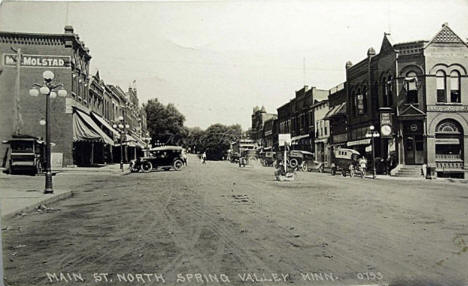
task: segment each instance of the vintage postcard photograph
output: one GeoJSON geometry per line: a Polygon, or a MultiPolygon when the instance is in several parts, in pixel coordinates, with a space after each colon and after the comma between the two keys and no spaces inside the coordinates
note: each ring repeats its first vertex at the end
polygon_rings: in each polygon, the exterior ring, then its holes
{"type": "Polygon", "coordinates": [[[373,286],[468,286],[468,0],[272,0],[30,1],[2,0],[0,10],[0,286],[63,285],[107,286],[142,285],[373,286]]]}

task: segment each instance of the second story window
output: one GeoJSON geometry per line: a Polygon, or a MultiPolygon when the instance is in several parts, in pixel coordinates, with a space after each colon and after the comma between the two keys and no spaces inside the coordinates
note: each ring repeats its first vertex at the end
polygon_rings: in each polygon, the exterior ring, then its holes
{"type": "Polygon", "coordinates": [[[457,71],[452,71],[450,74],[450,98],[451,102],[455,103],[459,103],[461,102],[460,87],[460,73],[457,71]]]}
{"type": "Polygon", "coordinates": [[[446,73],[440,70],[436,72],[436,78],[437,98],[437,102],[440,103],[445,103],[447,102],[446,91],[446,73]]]}
{"type": "Polygon", "coordinates": [[[406,75],[405,82],[405,86],[407,94],[407,103],[413,103],[417,104],[418,102],[418,91],[417,84],[418,84],[417,80],[417,76],[415,72],[408,72],[406,75]]]}
{"type": "Polygon", "coordinates": [[[390,77],[388,77],[388,79],[383,78],[383,87],[384,91],[383,98],[383,105],[384,107],[388,107],[393,105],[393,99],[392,82],[392,78],[390,77]]]}

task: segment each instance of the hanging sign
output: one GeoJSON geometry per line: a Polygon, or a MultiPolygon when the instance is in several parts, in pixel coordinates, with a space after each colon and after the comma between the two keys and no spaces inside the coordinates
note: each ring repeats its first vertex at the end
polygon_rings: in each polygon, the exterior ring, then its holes
{"type": "Polygon", "coordinates": [[[285,134],[278,134],[278,140],[279,146],[291,145],[291,134],[289,133],[285,134]]]}

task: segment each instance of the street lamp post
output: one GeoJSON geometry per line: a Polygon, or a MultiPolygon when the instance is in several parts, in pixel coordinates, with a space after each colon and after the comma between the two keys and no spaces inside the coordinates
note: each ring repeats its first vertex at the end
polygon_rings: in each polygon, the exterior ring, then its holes
{"type": "Polygon", "coordinates": [[[118,124],[114,124],[113,127],[119,131],[120,135],[120,168],[122,172],[124,171],[123,168],[123,159],[124,155],[123,148],[124,136],[126,136],[126,129],[129,128],[129,125],[125,123],[125,119],[123,116],[119,116],[118,120],[118,124]]]}
{"type": "Polygon", "coordinates": [[[374,134],[375,126],[373,125],[372,124],[369,128],[371,132],[372,152],[372,159],[373,175],[373,179],[377,178],[376,177],[376,173],[375,156],[375,151],[374,138],[374,134]]]}
{"type": "MultiPolygon", "coordinates": [[[[50,132],[50,98],[56,98],[57,94],[61,97],[66,97],[67,93],[65,89],[63,89],[63,83],[53,83],[54,73],[50,71],[45,71],[43,74],[43,85],[37,84],[33,84],[34,88],[30,89],[29,94],[34,97],[36,97],[41,94],[46,96],[46,115],[45,124],[46,128],[45,132],[46,142],[46,148],[45,185],[44,193],[49,194],[53,193],[53,187],[51,167],[51,152],[50,145],[51,147],[50,132]]],[[[41,119],[41,123],[43,122],[41,119]]]]}

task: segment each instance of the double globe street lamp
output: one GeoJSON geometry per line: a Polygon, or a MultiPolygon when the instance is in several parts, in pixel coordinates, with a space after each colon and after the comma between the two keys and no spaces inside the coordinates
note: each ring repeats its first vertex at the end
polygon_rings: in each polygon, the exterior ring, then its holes
{"type": "Polygon", "coordinates": [[[375,131],[375,127],[374,125],[370,125],[369,129],[370,131],[370,136],[372,139],[371,143],[372,149],[372,161],[373,179],[377,178],[376,177],[376,172],[375,155],[375,150],[374,137],[378,137],[379,136],[378,132],[375,131]]]}
{"type": "Polygon", "coordinates": [[[125,120],[123,116],[119,116],[118,120],[118,124],[113,124],[113,128],[118,130],[120,134],[120,168],[123,173],[123,159],[124,155],[123,148],[124,136],[126,136],[126,131],[129,127],[129,125],[125,123],[125,120]]]}
{"type": "Polygon", "coordinates": [[[50,99],[56,98],[58,94],[58,96],[63,97],[67,97],[67,91],[63,87],[62,83],[53,83],[54,76],[54,72],[48,70],[43,72],[43,85],[34,83],[33,88],[29,90],[30,96],[35,97],[39,96],[39,94],[45,95],[46,99],[46,120],[41,119],[39,123],[46,126],[46,131],[45,138],[46,136],[45,163],[45,186],[44,193],[49,194],[53,193],[52,173],[51,168],[51,158],[50,125],[50,99]]]}

